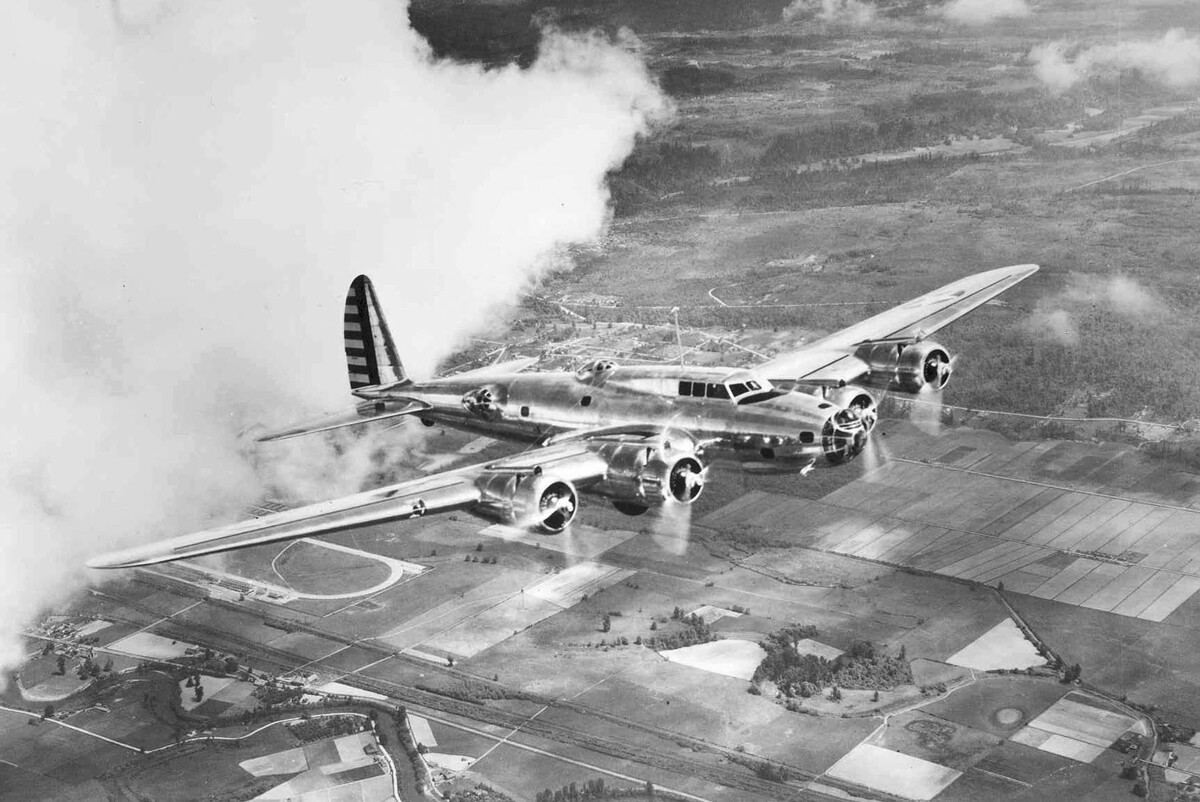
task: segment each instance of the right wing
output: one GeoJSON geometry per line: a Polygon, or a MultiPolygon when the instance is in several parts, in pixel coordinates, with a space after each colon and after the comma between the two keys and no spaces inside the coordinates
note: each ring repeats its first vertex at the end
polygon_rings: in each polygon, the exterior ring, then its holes
{"type": "Polygon", "coordinates": [[[922,340],[1030,276],[1038,270],[1038,265],[1024,264],[990,270],[963,278],[794,350],[777,356],[754,367],[755,372],[773,380],[801,380],[824,383],[851,382],[869,370],[869,366],[853,354],[859,345],[874,342],[909,344],[922,340]]]}
{"type": "Polygon", "coordinates": [[[486,504],[490,487],[512,477],[540,477],[544,474],[582,487],[603,477],[609,465],[587,442],[571,442],[525,452],[492,462],[474,465],[249,520],[99,556],[87,561],[91,568],[130,568],[317,535],[328,534],[351,528],[418,517],[432,513],[486,504]]]}

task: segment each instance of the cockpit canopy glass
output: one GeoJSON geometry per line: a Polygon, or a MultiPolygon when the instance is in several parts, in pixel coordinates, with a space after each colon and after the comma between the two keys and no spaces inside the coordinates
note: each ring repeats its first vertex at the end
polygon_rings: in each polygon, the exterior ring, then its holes
{"type": "Polygon", "coordinates": [[[605,359],[598,359],[587,363],[576,370],[576,378],[582,381],[585,381],[608,373],[617,367],[616,363],[611,360],[605,359]]]}
{"type": "Polygon", "coordinates": [[[683,397],[708,398],[737,401],[763,391],[763,386],[759,381],[751,380],[720,382],[709,382],[685,380],[680,380],[678,388],[678,396],[683,397]]]}

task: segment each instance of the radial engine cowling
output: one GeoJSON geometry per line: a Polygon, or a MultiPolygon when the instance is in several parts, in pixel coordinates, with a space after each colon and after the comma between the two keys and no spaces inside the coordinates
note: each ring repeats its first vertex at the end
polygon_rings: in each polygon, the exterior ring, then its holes
{"type": "Polygon", "coordinates": [[[925,388],[940,389],[946,386],[951,374],[950,356],[945,348],[935,342],[921,342],[912,344],[880,343],[867,343],[855,354],[870,366],[870,376],[864,383],[874,388],[916,394],[925,388]]]}
{"type": "Polygon", "coordinates": [[[598,453],[608,462],[608,469],[603,480],[589,491],[612,498],[618,509],[657,506],[669,501],[687,504],[695,500],[703,490],[704,468],[691,443],[685,439],[677,442],[664,438],[661,442],[651,444],[641,441],[605,444],[598,453]]]}
{"type": "Polygon", "coordinates": [[[497,473],[483,475],[476,481],[483,497],[479,503],[479,511],[504,523],[550,534],[558,534],[565,530],[575,516],[578,505],[577,491],[571,482],[538,473],[497,473]]]}
{"type": "Polygon", "coordinates": [[[839,410],[827,419],[822,430],[821,446],[827,460],[834,465],[845,463],[857,456],[862,452],[877,421],[876,403],[870,394],[860,388],[849,386],[829,394],[826,399],[835,403],[839,410]]]}
{"type": "Polygon", "coordinates": [[[503,412],[507,399],[507,390],[503,385],[495,384],[489,384],[467,392],[461,397],[461,404],[469,413],[476,417],[491,421],[499,420],[503,416],[503,412]]]}

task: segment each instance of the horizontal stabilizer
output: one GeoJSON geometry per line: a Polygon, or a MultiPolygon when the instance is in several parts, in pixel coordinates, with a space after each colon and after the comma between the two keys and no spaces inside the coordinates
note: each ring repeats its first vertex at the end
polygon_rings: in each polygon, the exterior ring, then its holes
{"type": "Polygon", "coordinates": [[[259,442],[269,442],[377,421],[397,418],[421,412],[430,409],[430,404],[414,399],[400,399],[384,401],[370,401],[361,403],[354,409],[327,415],[293,425],[287,428],[268,432],[254,438],[259,442]]]}

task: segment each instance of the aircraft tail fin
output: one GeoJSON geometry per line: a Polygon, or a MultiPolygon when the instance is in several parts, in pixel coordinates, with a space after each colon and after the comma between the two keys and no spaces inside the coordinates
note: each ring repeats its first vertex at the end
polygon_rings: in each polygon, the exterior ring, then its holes
{"type": "Polygon", "coordinates": [[[352,281],[346,296],[344,319],[344,340],[350,386],[353,391],[365,387],[408,381],[408,377],[400,360],[372,283],[366,275],[360,275],[352,281]]]}

